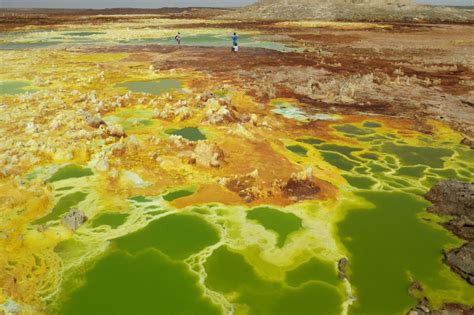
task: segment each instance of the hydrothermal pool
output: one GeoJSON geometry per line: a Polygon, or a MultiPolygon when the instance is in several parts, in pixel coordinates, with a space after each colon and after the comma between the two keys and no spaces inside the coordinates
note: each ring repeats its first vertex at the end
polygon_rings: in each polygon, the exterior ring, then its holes
{"type": "Polygon", "coordinates": [[[2,205],[0,260],[2,285],[0,304],[15,303],[27,312],[51,314],[156,313],[198,314],[312,314],[316,310],[322,314],[403,314],[418,302],[407,292],[411,281],[420,281],[433,306],[446,302],[474,303],[474,289],[441,263],[441,249],[460,245],[460,241],[436,224],[443,219],[425,213],[427,204],[421,197],[438,179],[451,178],[470,181],[474,170],[474,155],[468,147],[459,144],[461,136],[443,124],[427,121],[431,134],[419,133],[411,120],[380,116],[374,117],[313,113],[310,108],[291,99],[271,101],[262,105],[239,88],[214,82],[201,72],[162,71],[150,69],[150,63],[131,54],[54,51],[54,67],[45,64],[51,53],[37,50],[30,52],[1,52],[6,62],[27,61],[1,74],[0,80],[31,80],[31,66],[37,67],[47,88],[26,94],[2,95],[0,128],[9,134],[3,145],[19,151],[18,163],[0,178],[2,205]],[[116,87],[123,82],[159,82],[173,76],[181,84],[162,93],[116,87]],[[88,220],[74,232],[60,222],[71,207],[83,211],[88,220]],[[345,257],[349,262],[347,278],[339,277],[338,262],[345,257]]]}

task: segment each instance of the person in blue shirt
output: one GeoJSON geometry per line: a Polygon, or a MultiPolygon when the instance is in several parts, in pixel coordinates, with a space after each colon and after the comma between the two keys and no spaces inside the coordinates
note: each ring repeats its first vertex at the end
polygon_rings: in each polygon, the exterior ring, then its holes
{"type": "Polygon", "coordinates": [[[238,50],[238,36],[234,31],[234,35],[232,37],[233,44],[232,48],[232,52],[237,52],[238,50]]]}
{"type": "Polygon", "coordinates": [[[233,46],[237,46],[238,44],[238,36],[234,31],[234,35],[232,37],[233,42],[233,46]]]}

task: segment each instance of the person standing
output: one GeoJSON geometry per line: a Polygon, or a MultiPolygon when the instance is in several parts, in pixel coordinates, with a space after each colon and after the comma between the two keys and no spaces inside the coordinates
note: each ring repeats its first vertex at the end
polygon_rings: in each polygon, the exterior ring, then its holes
{"type": "Polygon", "coordinates": [[[232,37],[233,44],[232,49],[233,52],[237,52],[238,50],[238,36],[235,31],[234,34],[232,37]]]}
{"type": "Polygon", "coordinates": [[[177,42],[179,50],[181,47],[181,35],[179,31],[175,37],[176,42],[177,42]]]}

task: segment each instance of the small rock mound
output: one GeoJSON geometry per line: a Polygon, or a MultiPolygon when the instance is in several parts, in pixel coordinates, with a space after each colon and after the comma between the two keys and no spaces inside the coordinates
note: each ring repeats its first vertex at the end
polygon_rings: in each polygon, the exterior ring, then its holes
{"type": "Polygon", "coordinates": [[[445,262],[455,271],[459,274],[467,281],[472,285],[474,285],[474,242],[469,242],[460,248],[451,250],[445,253],[445,262]]]}
{"type": "Polygon", "coordinates": [[[84,212],[79,210],[75,208],[71,208],[67,214],[64,217],[61,222],[64,226],[73,231],[75,231],[82,225],[86,222],[87,218],[84,213],[84,212]]]}
{"type": "Polygon", "coordinates": [[[442,181],[435,185],[424,197],[434,204],[428,208],[428,211],[436,214],[453,216],[452,220],[446,224],[446,227],[457,235],[468,240],[474,240],[474,184],[472,183],[461,182],[456,180],[449,180],[445,181],[442,181]]]}
{"type": "Polygon", "coordinates": [[[204,141],[199,141],[194,150],[192,157],[190,161],[191,164],[195,164],[206,167],[219,167],[224,157],[224,151],[215,144],[204,141]]]}
{"type": "Polygon", "coordinates": [[[290,178],[287,182],[282,188],[283,194],[292,199],[300,200],[311,199],[321,190],[314,180],[311,167],[308,169],[302,172],[297,173],[293,173],[290,178]]]}

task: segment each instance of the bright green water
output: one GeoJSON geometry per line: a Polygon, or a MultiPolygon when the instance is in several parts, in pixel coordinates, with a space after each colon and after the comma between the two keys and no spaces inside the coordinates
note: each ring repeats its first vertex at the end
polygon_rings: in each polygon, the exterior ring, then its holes
{"type": "Polygon", "coordinates": [[[313,258],[297,268],[286,273],[286,283],[294,287],[298,287],[310,281],[321,281],[335,286],[339,285],[341,281],[338,276],[335,264],[317,259],[313,258]]]}
{"type": "Polygon", "coordinates": [[[38,90],[36,89],[31,88],[31,84],[27,82],[21,81],[0,81],[0,95],[11,95],[22,94],[28,92],[34,92],[38,90]]]}
{"type": "Polygon", "coordinates": [[[85,177],[93,175],[93,173],[91,169],[82,167],[74,164],[70,164],[63,167],[59,169],[49,178],[48,178],[47,182],[52,183],[58,181],[72,178],[76,178],[85,177]]]}
{"type": "Polygon", "coordinates": [[[286,147],[287,149],[298,155],[305,157],[307,156],[307,150],[303,147],[299,145],[291,145],[286,147]]]}
{"type": "Polygon", "coordinates": [[[166,133],[170,135],[176,135],[181,136],[186,139],[192,141],[206,140],[206,137],[198,128],[194,127],[184,127],[186,128],[178,129],[172,129],[166,130],[166,133]]]}
{"type": "Polygon", "coordinates": [[[169,92],[180,89],[182,86],[180,81],[175,79],[159,79],[161,80],[147,81],[135,81],[120,83],[115,85],[115,87],[121,87],[126,88],[135,93],[144,93],[156,95],[160,95],[164,93],[169,92]]]}
{"type": "Polygon", "coordinates": [[[326,315],[339,314],[341,310],[340,305],[342,298],[337,288],[324,282],[319,278],[317,273],[304,271],[290,273],[290,278],[304,283],[297,288],[289,287],[277,282],[266,281],[257,275],[252,266],[248,264],[242,256],[231,251],[225,247],[219,247],[205,263],[205,268],[207,273],[206,286],[228,296],[232,296],[231,301],[249,307],[249,314],[262,315],[314,314],[315,312],[326,315]],[[234,292],[240,293],[235,296],[234,292]]]}
{"type": "Polygon", "coordinates": [[[93,219],[92,226],[93,227],[97,227],[105,225],[107,225],[114,229],[122,225],[126,220],[128,216],[128,214],[122,213],[104,213],[93,219]]]}
{"type": "Polygon", "coordinates": [[[187,266],[181,262],[173,261],[156,249],[145,249],[135,255],[131,255],[121,250],[116,250],[98,262],[92,269],[87,272],[85,279],[85,285],[76,290],[64,303],[59,313],[63,315],[87,315],[121,314],[126,315],[131,314],[144,315],[167,314],[186,315],[190,314],[203,315],[221,314],[219,310],[209,299],[203,297],[203,293],[198,283],[198,277],[189,271],[187,266]]]}
{"type": "Polygon", "coordinates": [[[192,215],[170,215],[160,219],[156,220],[150,223],[146,228],[118,239],[115,242],[120,248],[132,254],[135,254],[147,248],[151,248],[158,249],[169,257],[175,259],[183,259],[194,253],[196,253],[208,246],[218,242],[219,236],[216,230],[204,220],[192,215]]]}
{"type": "Polygon", "coordinates": [[[163,199],[169,202],[170,202],[174,200],[192,195],[194,192],[190,190],[176,190],[178,191],[171,192],[163,196],[163,199]]]}
{"type": "Polygon", "coordinates": [[[220,314],[219,308],[204,296],[196,275],[190,271],[187,265],[179,261],[219,241],[218,232],[210,224],[196,216],[190,215],[174,214],[151,222],[144,228],[136,232],[114,240],[112,249],[94,266],[85,275],[86,282],[72,293],[61,306],[60,314],[157,314],[201,314],[205,315],[220,314]]]}
{"type": "Polygon", "coordinates": [[[289,235],[293,232],[297,231],[302,228],[302,220],[294,214],[289,213],[285,213],[272,208],[266,207],[259,207],[261,208],[256,208],[248,212],[247,217],[248,219],[255,220],[263,226],[268,229],[274,231],[278,234],[277,246],[282,247],[285,243],[289,235]]]}
{"type": "MultiPolygon", "coordinates": [[[[410,276],[422,283],[424,287],[434,291],[449,290],[453,291],[459,290],[460,280],[453,277],[446,276],[447,267],[441,263],[441,249],[451,244],[456,244],[456,240],[445,231],[425,223],[417,217],[429,203],[419,198],[402,192],[362,192],[357,194],[373,204],[373,208],[351,209],[346,218],[338,224],[338,233],[344,245],[350,253],[350,280],[356,290],[357,301],[350,314],[370,315],[375,314],[394,315],[404,314],[417,301],[408,294],[408,287],[411,281],[410,276]]],[[[463,293],[464,298],[470,294],[474,293],[472,286],[468,292],[463,293]]]]}

